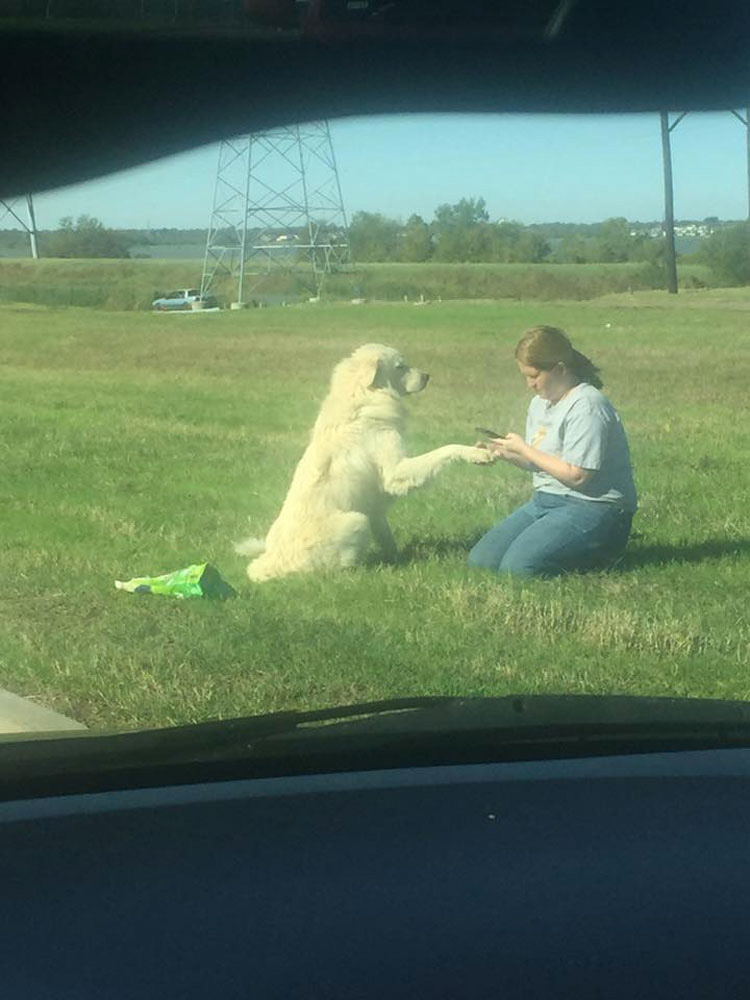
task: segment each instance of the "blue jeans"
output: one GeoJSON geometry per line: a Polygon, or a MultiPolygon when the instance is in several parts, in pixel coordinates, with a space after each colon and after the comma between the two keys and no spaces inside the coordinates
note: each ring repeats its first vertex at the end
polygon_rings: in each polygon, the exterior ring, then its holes
{"type": "Polygon", "coordinates": [[[630,533],[633,515],[610,502],[592,501],[536,490],[532,499],[489,530],[470,551],[468,559],[470,565],[519,576],[552,576],[571,571],[611,567],[623,553],[630,533]]]}

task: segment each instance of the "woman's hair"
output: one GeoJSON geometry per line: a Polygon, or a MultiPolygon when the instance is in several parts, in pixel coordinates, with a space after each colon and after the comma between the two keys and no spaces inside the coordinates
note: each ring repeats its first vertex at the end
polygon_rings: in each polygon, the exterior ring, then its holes
{"type": "Polygon", "coordinates": [[[587,357],[573,348],[569,338],[563,330],[549,326],[539,326],[527,330],[520,339],[516,348],[515,357],[522,364],[543,371],[549,371],[561,362],[579,381],[588,383],[600,389],[603,384],[598,367],[587,357]]]}

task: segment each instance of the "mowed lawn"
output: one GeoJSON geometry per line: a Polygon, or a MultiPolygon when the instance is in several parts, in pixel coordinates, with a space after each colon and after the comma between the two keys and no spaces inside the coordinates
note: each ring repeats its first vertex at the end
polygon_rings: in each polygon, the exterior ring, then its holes
{"type": "Polygon", "coordinates": [[[747,406],[750,293],[705,290],[671,298],[660,292],[615,296],[586,303],[497,303],[317,305],[211,314],[161,315],[0,306],[0,686],[37,699],[94,727],[154,726],[269,711],[411,695],[573,692],[750,698],[750,489],[747,406]],[[472,442],[474,424],[522,431],[528,396],[513,359],[514,344],[525,327],[542,322],[562,325],[602,367],[607,389],[628,429],[642,506],[624,565],[619,572],[522,583],[469,571],[464,555],[480,533],[530,495],[530,476],[510,466],[457,466],[392,508],[391,523],[403,556],[397,566],[369,565],[341,575],[301,577],[252,586],[231,543],[248,532],[262,535],[280,506],[337,359],[373,339],[396,346],[433,377],[427,390],[409,402],[411,453],[453,442],[472,442]],[[114,589],[114,579],[163,572],[210,560],[241,593],[226,603],[128,595],[114,589]]]}

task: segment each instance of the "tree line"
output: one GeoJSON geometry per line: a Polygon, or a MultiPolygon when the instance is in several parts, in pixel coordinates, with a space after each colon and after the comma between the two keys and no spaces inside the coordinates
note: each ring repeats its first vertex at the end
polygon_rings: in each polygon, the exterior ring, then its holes
{"type": "MultiPolygon", "coordinates": [[[[206,239],[206,229],[157,228],[144,230],[107,228],[98,218],[84,214],[75,219],[69,217],[61,218],[56,230],[39,230],[38,235],[39,252],[42,257],[72,258],[130,258],[132,247],[139,245],[166,246],[182,243],[202,244],[206,239]]],[[[29,251],[29,235],[21,229],[0,230],[0,248],[11,255],[26,256],[29,251]]]]}
{"type": "MultiPolygon", "coordinates": [[[[665,240],[648,235],[648,227],[638,226],[619,216],[594,224],[554,223],[528,225],[506,220],[491,221],[483,198],[463,198],[457,203],[439,205],[429,223],[415,213],[404,223],[381,214],[361,211],[353,214],[348,231],[354,262],[438,262],[605,263],[642,262],[663,269],[665,240]]],[[[206,239],[206,229],[113,230],[94,217],[82,215],[76,219],[64,217],[56,230],[39,232],[39,247],[42,257],[82,258],[91,257],[129,258],[131,246],[148,243],[155,246],[187,241],[199,243],[206,239]]],[[[710,266],[719,282],[734,285],[750,284],[750,222],[728,223],[713,219],[714,229],[690,259],[710,266]]],[[[22,257],[28,252],[28,236],[22,230],[0,230],[0,247],[22,257]]]]}
{"type": "Polygon", "coordinates": [[[356,212],[352,218],[349,231],[352,254],[356,261],[407,262],[558,262],[573,263],[645,261],[652,262],[660,260],[662,253],[661,242],[643,233],[633,233],[629,222],[623,218],[613,218],[592,226],[569,224],[528,225],[508,220],[491,221],[484,198],[462,198],[458,203],[440,205],[429,223],[418,215],[411,215],[405,224],[380,213],[356,212]]]}
{"type": "MultiPolygon", "coordinates": [[[[430,223],[414,214],[404,223],[379,213],[358,212],[351,218],[350,241],[354,260],[362,262],[449,262],[612,263],[639,262],[650,268],[657,285],[665,266],[665,239],[650,234],[654,228],[661,230],[660,224],[633,224],[623,217],[611,218],[595,224],[555,223],[527,225],[507,220],[490,221],[484,198],[465,198],[455,204],[439,205],[430,223]]],[[[720,284],[750,285],[750,222],[725,222],[712,218],[703,221],[711,224],[711,234],[701,240],[698,249],[688,257],[694,262],[708,265],[720,284]]]]}

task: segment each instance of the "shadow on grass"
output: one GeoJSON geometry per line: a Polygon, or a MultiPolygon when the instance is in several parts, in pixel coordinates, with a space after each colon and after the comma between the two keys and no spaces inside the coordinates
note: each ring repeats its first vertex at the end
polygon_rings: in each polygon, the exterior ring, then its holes
{"type": "MultiPolygon", "coordinates": [[[[740,556],[750,554],[750,539],[709,538],[700,542],[680,544],[645,544],[631,541],[622,558],[613,568],[616,572],[625,572],[648,566],[665,565],[671,563],[698,563],[727,556],[740,556]]],[[[459,557],[466,558],[470,550],[481,535],[469,535],[461,537],[425,538],[413,538],[401,547],[395,565],[401,565],[426,561],[432,558],[459,557]]],[[[367,565],[383,565],[385,560],[376,552],[371,552],[366,561],[367,565]]]]}
{"type": "MultiPolygon", "coordinates": [[[[399,548],[398,555],[394,565],[403,565],[418,562],[424,562],[430,559],[448,557],[461,557],[465,559],[473,545],[481,536],[481,532],[472,536],[468,536],[452,538],[439,538],[431,537],[421,538],[412,538],[399,548]]],[[[384,560],[376,551],[368,555],[367,564],[378,565],[384,564],[384,560]]]]}
{"type": "Polygon", "coordinates": [[[681,544],[640,544],[629,546],[617,568],[622,571],[639,568],[644,566],[661,565],[669,563],[697,563],[726,556],[746,555],[750,553],[750,539],[711,538],[700,542],[681,544]]]}

